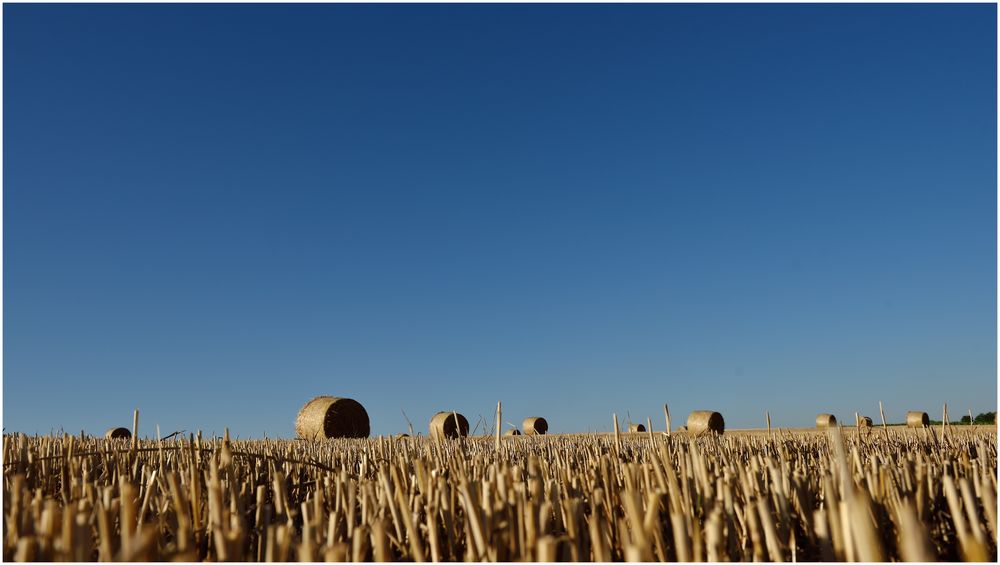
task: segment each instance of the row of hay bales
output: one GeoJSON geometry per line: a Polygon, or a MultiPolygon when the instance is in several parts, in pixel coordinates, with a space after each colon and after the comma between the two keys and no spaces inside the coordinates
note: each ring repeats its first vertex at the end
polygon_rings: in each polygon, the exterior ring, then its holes
{"type": "MultiPolygon", "coordinates": [[[[913,428],[920,428],[929,426],[929,417],[926,412],[916,411],[908,411],[906,419],[906,426],[913,428]]],[[[834,427],[838,424],[835,415],[824,413],[816,416],[816,427],[819,429],[826,429],[834,427]]],[[[865,416],[859,416],[858,425],[864,428],[869,428],[873,426],[873,421],[871,417],[865,416]]]]}
{"type": "MultiPolygon", "coordinates": [[[[363,406],[353,399],[328,396],[318,396],[307,402],[299,412],[295,424],[296,435],[301,439],[312,440],[335,438],[367,438],[370,434],[370,423],[368,415],[363,406]]],[[[467,436],[469,432],[469,422],[461,413],[442,411],[432,417],[429,426],[430,436],[436,439],[448,439],[467,436]]],[[[696,411],[689,416],[687,430],[696,434],[708,431],[723,433],[725,426],[721,413],[710,411],[696,411]]],[[[548,431],[548,421],[542,417],[528,417],[522,421],[523,435],[543,435],[548,431]]],[[[106,432],[106,439],[130,439],[132,434],[125,428],[112,428],[106,432]]],[[[646,428],[641,424],[631,424],[629,432],[645,432],[646,428]]],[[[504,433],[508,436],[522,435],[521,430],[511,429],[504,433]]]]}
{"type": "MultiPolygon", "coordinates": [[[[370,432],[368,416],[363,407],[352,399],[324,396],[319,396],[308,402],[301,410],[296,421],[296,435],[302,439],[347,438],[367,437],[370,432]]],[[[467,436],[469,432],[469,422],[461,413],[442,411],[432,417],[429,426],[430,436],[437,439],[447,439],[467,436]]],[[[695,411],[689,415],[687,429],[690,433],[699,434],[707,432],[724,433],[725,425],[722,415],[714,411],[695,411]]],[[[522,421],[522,431],[515,428],[507,430],[503,435],[510,436],[529,435],[545,435],[549,427],[546,419],[542,417],[528,417],[522,421]]],[[[645,432],[646,428],[641,424],[631,424],[629,432],[645,432]]]]}
{"type": "MultiPolygon", "coordinates": [[[[368,414],[359,403],[351,399],[323,396],[313,399],[302,408],[296,421],[296,433],[302,439],[317,439],[339,437],[367,437],[370,432],[368,414]]],[[[458,412],[439,412],[430,420],[430,435],[435,438],[444,439],[468,436],[469,421],[458,412]]],[[[686,431],[695,435],[710,432],[721,434],[725,431],[724,417],[718,412],[702,410],[692,412],[688,418],[686,431]]],[[[545,435],[548,430],[547,419],[540,417],[528,417],[521,423],[524,435],[545,435]]],[[[930,424],[927,412],[909,411],[906,420],[908,427],[925,427],[930,424]]],[[[816,416],[816,428],[827,429],[837,425],[837,419],[833,414],[823,413],[816,416]]],[[[872,418],[862,415],[857,422],[862,427],[870,428],[873,424],[872,418]]],[[[644,424],[629,424],[629,432],[636,433],[647,432],[644,424]]],[[[508,436],[522,435],[522,431],[511,429],[504,433],[508,436]]],[[[127,434],[120,437],[129,437],[127,429],[117,428],[127,434]]]]}
{"type": "MultiPolygon", "coordinates": [[[[296,435],[300,438],[310,440],[333,438],[367,438],[370,434],[370,423],[368,415],[363,406],[353,399],[328,396],[318,396],[305,404],[298,414],[295,424],[296,435]]],[[[436,413],[431,419],[429,429],[431,437],[438,439],[447,439],[467,436],[469,432],[469,421],[456,411],[436,413]]],[[[697,435],[709,432],[721,434],[725,431],[724,417],[717,411],[694,411],[689,415],[687,423],[681,430],[697,435]]],[[[545,435],[548,430],[548,423],[544,417],[527,417],[522,423],[523,433],[527,435],[545,435]]],[[[926,412],[911,411],[907,413],[907,426],[912,427],[925,427],[929,425],[929,418],[926,412]]],[[[817,416],[815,425],[819,429],[827,429],[838,425],[835,415],[824,413],[817,416]]],[[[104,436],[108,439],[130,439],[132,434],[126,427],[110,428],[104,436]]],[[[629,424],[629,432],[640,433],[648,431],[643,424],[629,424]]],[[[872,418],[863,415],[858,422],[863,427],[872,427],[872,418]]],[[[523,434],[515,428],[506,431],[505,436],[517,436],[523,434]]]]}
{"type": "MultiPolygon", "coordinates": [[[[359,403],[351,399],[323,396],[313,399],[302,408],[296,421],[296,432],[299,438],[312,440],[316,439],[345,437],[350,438],[367,437],[370,431],[367,413],[359,403]]],[[[430,436],[436,439],[448,439],[467,436],[469,432],[469,422],[461,413],[442,411],[432,417],[429,426],[430,436]]],[[[707,432],[724,433],[725,425],[722,415],[714,411],[695,411],[689,415],[687,429],[690,433],[699,434],[707,432]]],[[[545,435],[549,427],[546,419],[542,417],[528,417],[522,421],[522,430],[510,429],[505,432],[505,436],[534,435],[545,435]]],[[[641,424],[631,424],[629,432],[645,432],[646,428],[641,424]]]]}

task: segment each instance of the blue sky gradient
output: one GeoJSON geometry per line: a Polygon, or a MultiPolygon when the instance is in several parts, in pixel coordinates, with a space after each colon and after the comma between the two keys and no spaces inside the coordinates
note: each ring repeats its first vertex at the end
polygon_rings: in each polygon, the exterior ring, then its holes
{"type": "Polygon", "coordinates": [[[374,434],[404,431],[403,409],[420,432],[436,410],[458,410],[475,423],[503,400],[508,421],[544,414],[553,432],[610,430],[612,412],[662,428],[665,402],[679,425],[691,409],[719,409],[730,427],[762,427],[766,409],[777,427],[810,426],[817,412],[878,416],[879,399],[896,422],[911,408],[959,415],[997,409],[996,282],[996,5],[472,5],[390,6],[304,5],[18,5],[3,6],[4,257],[3,424],[7,431],[100,433],[142,409],[142,433],[229,429],[240,437],[292,436],[295,413],[313,395],[354,397],[368,408],[374,434]]]}

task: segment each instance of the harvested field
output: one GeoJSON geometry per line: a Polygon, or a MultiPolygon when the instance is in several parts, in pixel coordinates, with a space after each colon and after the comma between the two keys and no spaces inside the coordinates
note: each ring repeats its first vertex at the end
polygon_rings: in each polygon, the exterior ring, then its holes
{"type": "Polygon", "coordinates": [[[727,432],[723,436],[655,433],[502,437],[498,451],[493,437],[336,439],[314,441],[197,439],[127,443],[100,438],[4,436],[4,560],[249,560],[253,561],[484,560],[739,560],[996,560],[997,428],[952,427],[942,436],[940,429],[883,428],[776,433],[727,432]]]}

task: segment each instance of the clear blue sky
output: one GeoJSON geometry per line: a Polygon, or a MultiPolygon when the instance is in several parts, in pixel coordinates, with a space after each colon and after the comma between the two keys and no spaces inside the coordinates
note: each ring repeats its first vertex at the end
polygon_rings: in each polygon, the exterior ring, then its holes
{"type": "Polygon", "coordinates": [[[475,422],[503,400],[508,421],[544,414],[556,431],[610,430],[612,412],[663,427],[662,405],[668,402],[678,425],[694,408],[722,410],[730,427],[761,427],[766,408],[777,426],[810,426],[817,412],[876,415],[880,398],[891,421],[918,407],[936,415],[947,400],[952,416],[997,409],[996,281],[996,9],[995,5],[251,6],[4,5],[3,42],[3,424],[8,431],[98,433],[113,425],[130,425],[133,407],[142,409],[142,432],[229,428],[239,436],[291,436],[297,409],[315,394],[349,396],[366,405],[375,434],[405,430],[402,408],[421,432],[434,411],[455,409],[475,422]]]}

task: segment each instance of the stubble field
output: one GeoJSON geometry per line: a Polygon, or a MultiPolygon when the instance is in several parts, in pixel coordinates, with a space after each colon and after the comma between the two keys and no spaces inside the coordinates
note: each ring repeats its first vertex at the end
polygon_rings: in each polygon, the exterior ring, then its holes
{"type": "Polygon", "coordinates": [[[952,426],[947,429],[837,428],[827,431],[731,431],[724,434],[640,433],[503,437],[334,439],[317,441],[200,439],[192,436],[168,441],[5,435],[3,444],[4,560],[364,561],[483,561],[556,560],[638,561],[997,560],[997,428],[952,426]]]}

